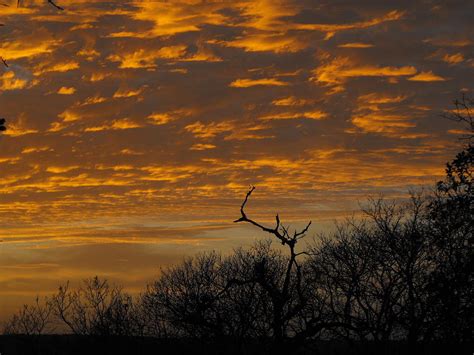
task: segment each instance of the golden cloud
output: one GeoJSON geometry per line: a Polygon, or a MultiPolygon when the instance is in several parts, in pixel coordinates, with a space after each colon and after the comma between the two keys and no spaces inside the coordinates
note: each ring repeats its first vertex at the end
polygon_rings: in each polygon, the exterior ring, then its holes
{"type": "MultiPolygon", "coordinates": [[[[369,64],[361,64],[354,62],[348,57],[336,57],[322,64],[312,71],[313,75],[310,80],[333,88],[326,94],[334,94],[343,90],[345,82],[351,78],[366,77],[387,77],[393,81],[396,82],[396,77],[402,76],[408,76],[416,74],[418,70],[413,66],[403,66],[399,67],[387,66],[381,66],[369,64]]],[[[325,54],[321,57],[327,59],[329,55],[325,54]]]]}
{"type": "Polygon", "coordinates": [[[398,133],[402,129],[404,129],[417,126],[415,124],[409,121],[409,117],[401,115],[397,115],[381,114],[372,113],[365,115],[356,115],[351,118],[352,123],[363,131],[367,133],[398,133]]]}
{"type": "Polygon", "coordinates": [[[408,78],[409,81],[430,82],[441,81],[445,81],[446,79],[440,76],[435,74],[431,71],[426,71],[428,72],[422,72],[412,77],[408,78]]]}
{"type": "Polygon", "coordinates": [[[126,98],[138,96],[142,93],[144,89],[142,88],[136,89],[132,89],[120,88],[114,93],[113,98],[126,98]]]}
{"type": "Polygon", "coordinates": [[[400,20],[406,15],[404,11],[393,10],[380,17],[378,17],[365,21],[358,22],[350,24],[299,24],[294,27],[298,29],[309,30],[315,30],[327,33],[330,35],[325,38],[331,37],[336,33],[340,31],[350,30],[357,29],[362,29],[375,26],[386,22],[400,20]]]}
{"type": "Polygon", "coordinates": [[[289,85],[288,83],[277,79],[271,78],[264,78],[260,79],[238,79],[234,81],[229,84],[230,87],[245,88],[256,86],[285,86],[289,85]]]}
{"type": "Polygon", "coordinates": [[[13,137],[17,137],[25,135],[30,134],[38,133],[39,131],[36,129],[30,127],[25,115],[21,114],[17,120],[15,121],[10,122],[7,131],[3,132],[2,134],[13,137]]]}
{"type": "Polygon", "coordinates": [[[407,96],[399,95],[395,96],[377,93],[370,93],[368,94],[362,95],[358,97],[358,101],[362,103],[375,104],[384,104],[399,103],[405,100],[407,96]]]}
{"type": "Polygon", "coordinates": [[[201,138],[211,138],[221,133],[230,131],[234,129],[235,125],[231,122],[213,122],[205,124],[199,121],[188,125],[184,127],[185,130],[192,133],[195,136],[201,138]]]}
{"type": "Polygon", "coordinates": [[[283,112],[272,114],[267,115],[259,117],[259,119],[264,120],[276,120],[297,119],[304,119],[302,118],[308,119],[319,120],[324,119],[327,117],[327,113],[324,112],[320,110],[315,110],[313,111],[308,111],[296,113],[294,112],[283,112]]]}
{"type": "Polygon", "coordinates": [[[308,46],[308,42],[299,36],[292,36],[285,33],[276,34],[272,33],[260,33],[243,36],[231,41],[224,41],[210,42],[215,43],[228,47],[241,48],[248,52],[271,51],[277,53],[286,53],[297,52],[304,49],[308,46]]]}
{"type": "Polygon", "coordinates": [[[51,53],[60,43],[60,41],[43,39],[39,41],[35,38],[32,40],[27,38],[23,41],[19,41],[5,42],[2,44],[0,44],[0,53],[2,53],[2,57],[6,58],[9,60],[13,60],[25,58],[31,58],[43,54],[47,53],[51,53]]]}
{"type": "Polygon", "coordinates": [[[18,90],[23,89],[29,86],[29,81],[26,79],[19,77],[17,77],[15,73],[12,71],[7,71],[0,76],[0,90],[3,91],[14,90],[18,90]]]}
{"type": "Polygon", "coordinates": [[[75,170],[79,168],[79,166],[61,166],[63,167],[55,166],[51,166],[46,168],[46,171],[50,173],[58,174],[65,173],[70,171],[75,170]]]}
{"type": "Polygon", "coordinates": [[[198,143],[200,144],[195,144],[189,149],[192,150],[199,150],[197,151],[212,149],[216,148],[216,146],[212,144],[204,144],[198,143]]]}
{"type": "Polygon", "coordinates": [[[66,87],[62,86],[57,92],[57,94],[64,95],[71,95],[75,93],[76,91],[77,90],[73,87],[66,87]]]}
{"type": "Polygon", "coordinates": [[[60,63],[48,63],[46,62],[41,64],[36,67],[33,74],[37,76],[41,75],[45,73],[56,72],[65,72],[78,69],[79,67],[79,63],[75,61],[66,61],[68,62],[60,63]]]}
{"type": "Polygon", "coordinates": [[[352,43],[347,43],[338,45],[338,47],[343,48],[371,48],[375,46],[372,44],[358,42],[354,42],[352,43]]]}
{"type": "Polygon", "coordinates": [[[272,104],[276,106],[302,106],[307,105],[312,103],[312,100],[310,100],[298,98],[294,96],[289,97],[277,99],[272,101],[272,104]]]}
{"type": "Polygon", "coordinates": [[[47,146],[39,146],[37,147],[25,147],[22,151],[21,153],[24,154],[29,154],[34,153],[47,151],[52,149],[51,148],[47,146]]]}
{"type": "Polygon", "coordinates": [[[88,127],[84,129],[84,132],[94,132],[110,130],[121,130],[137,128],[143,127],[144,126],[130,119],[125,118],[125,119],[116,120],[111,122],[111,123],[98,126],[88,127]]]}
{"type": "Polygon", "coordinates": [[[465,59],[462,53],[457,53],[453,54],[447,54],[443,56],[443,61],[444,61],[450,64],[456,64],[461,63],[465,59]]]}

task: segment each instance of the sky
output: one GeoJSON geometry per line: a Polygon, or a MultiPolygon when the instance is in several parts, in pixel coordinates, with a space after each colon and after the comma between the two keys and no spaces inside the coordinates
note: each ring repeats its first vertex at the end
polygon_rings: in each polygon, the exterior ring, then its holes
{"type": "Polygon", "coordinates": [[[27,1],[0,0],[0,55],[9,67],[0,66],[0,116],[7,119],[8,129],[0,138],[0,321],[21,303],[55,290],[60,283],[100,275],[123,285],[132,292],[138,292],[166,266],[180,261],[183,256],[212,249],[228,252],[239,245],[247,246],[264,237],[257,229],[231,223],[239,216],[239,207],[250,185],[257,187],[248,206],[249,216],[269,224],[278,211],[283,221],[297,227],[312,219],[309,238],[330,230],[334,221],[353,214],[370,195],[402,200],[410,189],[429,188],[444,175],[444,164],[459,150],[462,127],[441,117],[463,93],[472,94],[474,67],[474,27],[472,20],[474,1],[350,1],[278,0],[246,1],[142,1],[56,0],[65,9],[61,12],[43,0],[27,1]]]}

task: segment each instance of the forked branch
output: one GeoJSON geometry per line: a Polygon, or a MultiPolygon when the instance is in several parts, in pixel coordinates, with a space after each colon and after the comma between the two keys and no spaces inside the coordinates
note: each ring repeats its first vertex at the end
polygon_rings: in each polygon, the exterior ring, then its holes
{"type": "Polygon", "coordinates": [[[252,193],[255,189],[255,186],[251,186],[240,208],[241,216],[240,218],[234,221],[234,223],[245,222],[252,224],[258,227],[264,231],[274,235],[281,241],[282,245],[288,244],[292,249],[298,240],[304,237],[309,228],[311,224],[311,220],[304,229],[299,232],[295,231],[292,237],[290,235],[287,228],[281,224],[280,219],[278,214],[275,216],[276,224],[275,228],[270,228],[266,227],[255,221],[247,217],[245,211],[245,207],[252,193]]]}

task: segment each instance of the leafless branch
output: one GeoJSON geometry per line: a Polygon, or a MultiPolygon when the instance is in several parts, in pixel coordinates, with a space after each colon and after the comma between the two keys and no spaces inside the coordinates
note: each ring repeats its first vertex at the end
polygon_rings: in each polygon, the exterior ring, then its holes
{"type": "Polygon", "coordinates": [[[474,99],[470,97],[465,93],[463,93],[461,99],[457,99],[453,102],[455,109],[443,114],[442,113],[442,117],[449,119],[453,121],[462,123],[466,124],[468,132],[461,138],[471,141],[474,137],[474,118],[473,114],[474,104],[474,99]]]}
{"type": "Polygon", "coordinates": [[[57,9],[62,11],[63,10],[65,9],[63,8],[60,6],[59,6],[51,0],[48,0],[49,5],[50,4],[57,9]]]}
{"type": "Polygon", "coordinates": [[[255,221],[247,217],[245,210],[246,205],[252,193],[255,189],[255,186],[251,186],[240,208],[241,216],[240,218],[234,221],[234,223],[245,222],[249,223],[277,237],[281,241],[282,245],[286,245],[293,246],[296,244],[296,241],[304,237],[309,228],[311,224],[311,220],[308,224],[304,229],[299,232],[295,231],[291,238],[289,234],[288,228],[282,225],[280,221],[278,213],[275,218],[276,222],[276,226],[274,228],[270,228],[266,227],[255,221]]]}

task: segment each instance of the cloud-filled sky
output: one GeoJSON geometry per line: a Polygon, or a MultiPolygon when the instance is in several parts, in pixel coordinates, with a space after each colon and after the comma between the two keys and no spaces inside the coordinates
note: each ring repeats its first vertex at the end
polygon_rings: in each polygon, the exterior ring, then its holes
{"type": "Polygon", "coordinates": [[[0,68],[0,116],[8,119],[8,130],[0,138],[0,318],[19,302],[55,288],[60,281],[75,280],[99,274],[137,290],[164,266],[200,250],[226,250],[261,237],[257,230],[232,225],[249,184],[258,186],[249,206],[254,216],[267,221],[278,211],[288,223],[313,219],[313,234],[329,228],[331,221],[358,209],[358,203],[373,194],[402,199],[413,186],[429,186],[443,175],[444,164],[458,150],[461,127],[439,116],[463,93],[473,90],[474,52],[473,2],[460,1],[316,1],[312,0],[212,1],[101,1],[97,0],[55,1],[66,9],[61,12],[41,0],[23,0],[19,8],[13,0],[0,1],[0,55],[9,66],[0,68]]]}

